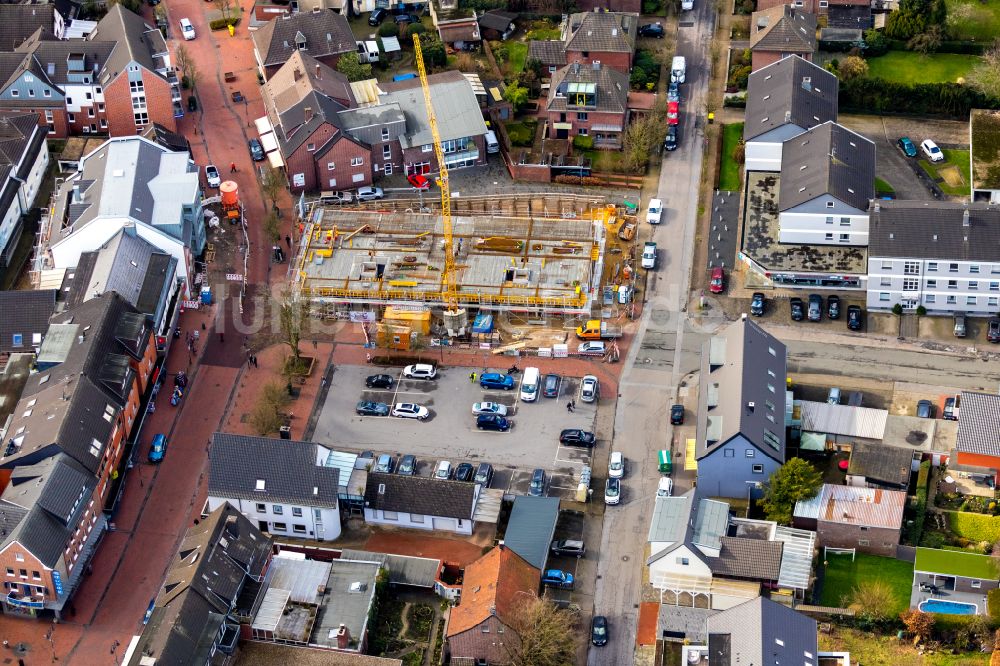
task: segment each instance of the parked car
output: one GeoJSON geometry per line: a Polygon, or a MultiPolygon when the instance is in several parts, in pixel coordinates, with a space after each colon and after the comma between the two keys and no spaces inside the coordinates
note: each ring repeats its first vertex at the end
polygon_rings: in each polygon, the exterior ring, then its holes
{"type": "Polygon", "coordinates": [[[209,164],[205,166],[205,173],[207,185],[210,188],[219,188],[221,184],[221,179],[220,174],[217,168],[214,164],[209,164]]]}
{"type": "Polygon", "coordinates": [[[644,24],[638,28],[638,35],[642,37],[647,37],[661,39],[665,36],[665,30],[660,23],[644,24]]]}
{"type": "Polygon", "coordinates": [[[427,190],[430,186],[430,180],[421,174],[411,174],[406,177],[409,184],[418,190],[427,190]]]}
{"type": "Polygon", "coordinates": [[[943,153],[933,140],[927,139],[921,142],[921,150],[931,162],[936,162],[943,161],[945,158],[943,153]]]}
{"type": "Polygon", "coordinates": [[[490,463],[482,462],[478,465],[473,481],[487,487],[489,487],[493,477],[494,471],[490,463]]]}
{"type": "Polygon", "coordinates": [[[390,409],[388,405],[384,403],[373,401],[359,401],[356,406],[356,414],[363,416],[388,416],[390,409]]]}
{"type": "Polygon", "coordinates": [[[395,459],[390,454],[380,454],[376,460],[373,470],[374,472],[383,473],[392,473],[395,465],[395,459]]]}
{"type": "Polygon", "coordinates": [[[794,297],[789,300],[790,306],[790,316],[793,321],[801,321],[804,317],[804,312],[803,301],[799,297],[794,297]]]}
{"type": "Polygon", "coordinates": [[[578,345],[578,354],[584,355],[603,356],[606,352],[606,344],[602,341],[588,341],[578,345]]]}
{"type": "Polygon", "coordinates": [[[1000,342],[1000,319],[994,318],[989,320],[987,332],[987,340],[991,343],[996,343],[1000,342]]]}
{"type": "Polygon", "coordinates": [[[261,142],[256,138],[250,138],[248,141],[248,146],[251,156],[254,161],[263,161],[265,158],[265,153],[261,142]]]}
{"type": "Polygon", "coordinates": [[[563,429],[560,434],[559,440],[560,444],[572,446],[592,447],[596,442],[596,437],[594,433],[578,429],[563,429]]]}
{"type": "Polygon", "coordinates": [[[854,305],[850,305],[847,309],[847,326],[849,330],[858,331],[862,329],[864,321],[863,310],[860,306],[854,305]]]}
{"type": "Polygon", "coordinates": [[[809,321],[813,322],[817,322],[821,321],[822,317],[823,300],[821,295],[815,294],[810,294],[808,298],[808,311],[807,316],[809,321]]]}
{"type": "Polygon", "coordinates": [[[433,478],[445,480],[450,479],[452,474],[452,466],[449,460],[441,460],[436,466],[433,478]]]}
{"type": "Polygon", "coordinates": [[[664,476],[659,479],[657,493],[657,497],[668,497],[672,496],[673,484],[672,478],[664,476]]]}
{"type": "Polygon", "coordinates": [[[598,399],[600,387],[598,377],[591,375],[586,375],[581,379],[580,394],[580,401],[586,403],[593,403],[598,399]]]}
{"type": "Polygon", "coordinates": [[[655,225],[660,224],[662,216],[663,207],[662,200],[653,198],[649,201],[646,216],[647,223],[655,225]]]}
{"type": "Polygon", "coordinates": [[[545,485],[545,474],[544,470],[540,468],[533,469],[533,471],[529,487],[529,495],[532,496],[540,497],[544,495],[545,485]]]}
{"type": "Polygon", "coordinates": [[[375,374],[367,377],[365,381],[366,387],[370,388],[387,389],[391,389],[395,382],[394,378],[387,374],[375,374]]]}
{"type": "Polygon", "coordinates": [[[196,36],[194,27],[188,18],[181,18],[179,23],[184,40],[194,40],[196,36]]]}
{"type": "Polygon", "coordinates": [[[610,478],[623,478],[624,474],[624,456],[619,450],[611,453],[609,461],[609,469],[608,474],[610,478]]]}
{"type": "Polygon", "coordinates": [[[165,434],[156,434],[153,439],[148,457],[149,462],[154,463],[158,463],[162,461],[165,455],[167,444],[167,440],[165,434]]]}
{"type": "Polygon", "coordinates": [[[551,543],[550,552],[555,555],[570,556],[580,558],[584,556],[586,551],[585,542],[578,540],[556,540],[551,543]]]}
{"type": "Polygon", "coordinates": [[[397,25],[405,25],[413,23],[420,23],[420,17],[414,14],[402,14],[394,16],[394,20],[397,25]]]}
{"type": "Polygon", "coordinates": [[[474,467],[469,463],[461,463],[455,468],[454,479],[457,481],[470,482],[474,475],[474,467]]]}
{"type": "Polygon", "coordinates": [[[414,379],[428,379],[428,380],[436,378],[436,367],[429,364],[414,364],[404,367],[403,372],[403,377],[414,379]]]}
{"type": "Polygon", "coordinates": [[[512,376],[500,373],[485,373],[480,376],[480,386],[484,389],[496,389],[509,390],[513,388],[515,384],[514,378],[512,376]]]}
{"type": "Polygon", "coordinates": [[[475,415],[493,415],[506,416],[508,412],[507,406],[496,402],[478,402],[473,404],[472,409],[472,413],[475,415]]]}
{"type": "Polygon", "coordinates": [[[572,589],[574,584],[574,578],[571,573],[556,569],[549,569],[544,572],[541,581],[544,585],[564,589],[572,589]]]}
{"type": "Polygon", "coordinates": [[[379,200],[384,198],[384,193],[381,187],[364,186],[358,189],[356,196],[358,200],[362,201],[379,200]]]}
{"type": "Polygon", "coordinates": [[[678,125],[669,125],[664,141],[663,147],[665,151],[670,152],[675,151],[678,146],[678,125]]]}
{"type": "Polygon", "coordinates": [[[510,428],[512,424],[506,417],[495,414],[480,414],[477,418],[476,425],[478,429],[501,432],[507,432],[510,428]]]}
{"type": "Polygon", "coordinates": [[[370,15],[368,21],[369,26],[376,27],[374,26],[379,26],[382,22],[389,14],[387,10],[383,8],[376,8],[370,15]]]}
{"type": "Polygon", "coordinates": [[[615,505],[619,504],[621,495],[621,481],[617,478],[609,478],[606,480],[605,495],[605,505],[615,505]]]}
{"type": "Polygon", "coordinates": [[[945,401],[943,411],[942,418],[948,420],[957,420],[957,416],[955,414],[955,397],[948,397],[945,401]]]}
{"type": "Polygon", "coordinates": [[[416,472],[417,461],[414,455],[410,454],[406,454],[401,457],[396,469],[396,473],[400,475],[413,476],[416,472]]]}
{"type": "Polygon", "coordinates": [[[962,338],[966,337],[967,333],[966,324],[966,318],[965,314],[959,313],[954,315],[954,333],[955,337],[962,338]]]}
{"type": "Polygon", "coordinates": [[[605,646],[608,641],[608,622],[605,616],[596,615],[592,618],[591,635],[591,641],[594,646],[605,646]]]}
{"type": "Polygon", "coordinates": [[[328,205],[341,205],[351,203],[355,198],[351,192],[343,191],[323,191],[320,195],[319,200],[321,204],[328,205]]]}
{"type": "Polygon", "coordinates": [[[916,406],[916,416],[920,418],[933,418],[933,403],[929,400],[919,400],[916,406]]]}
{"type": "Polygon", "coordinates": [[[827,315],[829,319],[834,320],[839,319],[841,310],[841,301],[839,296],[835,295],[832,295],[827,298],[827,315]]]}
{"type": "Polygon", "coordinates": [[[679,101],[668,101],[667,112],[667,118],[668,126],[671,125],[675,126],[679,124],[679,101]]]}
{"type": "Polygon", "coordinates": [[[764,314],[765,304],[765,295],[760,292],[754,292],[751,299],[750,310],[751,315],[756,316],[761,316],[764,314]]]}
{"type": "Polygon", "coordinates": [[[913,158],[913,157],[917,157],[918,153],[916,147],[910,138],[906,137],[902,137],[896,141],[898,146],[901,149],[905,156],[913,158]]]}
{"type": "Polygon", "coordinates": [[[668,95],[667,97],[668,101],[680,102],[680,94],[679,83],[675,81],[671,81],[668,85],[668,95]]]}
{"type": "Polygon", "coordinates": [[[670,413],[670,425],[684,425],[685,407],[681,404],[675,404],[671,406],[670,413]]]}
{"type": "Polygon", "coordinates": [[[424,13],[425,7],[422,3],[410,4],[400,3],[392,8],[393,14],[413,13],[419,15],[424,13]]]}
{"type": "Polygon", "coordinates": [[[561,377],[557,374],[547,374],[544,379],[543,388],[543,396],[549,398],[556,398],[559,396],[561,385],[561,377]]]}
{"type": "Polygon", "coordinates": [[[427,408],[417,404],[411,403],[397,403],[391,413],[394,417],[425,420],[429,417],[429,411],[427,408]]]}
{"type": "Polygon", "coordinates": [[[725,273],[723,267],[715,267],[712,269],[711,276],[710,289],[711,293],[722,293],[725,288],[725,273]]]}

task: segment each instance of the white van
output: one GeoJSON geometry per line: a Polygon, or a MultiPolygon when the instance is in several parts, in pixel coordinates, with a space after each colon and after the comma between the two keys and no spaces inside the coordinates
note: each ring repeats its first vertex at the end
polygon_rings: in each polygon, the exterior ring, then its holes
{"type": "Polygon", "coordinates": [[[194,40],[196,35],[192,24],[188,18],[182,18],[179,22],[183,38],[186,40],[194,40]]]}
{"type": "Polygon", "coordinates": [[[681,84],[685,83],[686,75],[686,61],[684,56],[674,56],[672,60],[671,71],[671,83],[676,83],[681,84]]]}
{"type": "Polygon", "coordinates": [[[499,153],[500,147],[495,132],[489,129],[485,135],[486,153],[499,153]]]}
{"type": "Polygon", "coordinates": [[[538,395],[540,382],[540,373],[538,368],[534,367],[529,367],[524,370],[520,391],[520,399],[525,402],[531,402],[535,401],[538,395]]]}

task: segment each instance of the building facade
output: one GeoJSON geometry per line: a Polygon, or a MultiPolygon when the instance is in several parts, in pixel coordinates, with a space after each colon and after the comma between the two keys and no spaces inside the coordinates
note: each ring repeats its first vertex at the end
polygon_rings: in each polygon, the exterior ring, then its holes
{"type": "Polygon", "coordinates": [[[35,204],[35,199],[49,163],[49,154],[45,131],[39,126],[37,113],[0,113],[0,217],[0,268],[7,266],[16,249],[23,230],[22,219],[35,204]]]}
{"type": "Polygon", "coordinates": [[[592,137],[594,148],[621,149],[622,134],[628,122],[628,76],[599,62],[589,66],[573,63],[554,73],[546,107],[550,137],[561,139],[571,139],[577,136],[592,137]]]}

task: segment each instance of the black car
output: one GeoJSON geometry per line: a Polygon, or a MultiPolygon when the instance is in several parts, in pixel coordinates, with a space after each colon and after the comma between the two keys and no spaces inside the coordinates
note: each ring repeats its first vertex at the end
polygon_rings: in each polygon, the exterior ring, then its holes
{"type": "Polygon", "coordinates": [[[921,400],[917,402],[916,411],[916,416],[920,418],[933,418],[933,403],[929,400],[921,400]]]}
{"type": "Polygon", "coordinates": [[[365,381],[366,387],[370,388],[389,389],[393,387],[395,381],[392,376],[385,374],[375,374],[367,377],[365,381]]]}
{"type": "Polygon", "coordinates": [[[533,469],[533,471],[529,487],[529,495],[532,496],[540,497],[544,495],[545,485],[545,474],[544,470],[540,468],[533,469]]]}
{"type": "Polygon", "coordinates": [[[592,620],[591,639],[593,646],[605,646],[608,641],[608,622],[606,616],[594,616],[592,620]]]}
{"type": "Polygon", "coordinates": [[[993,343],[1000,343],[1000,319],[993,318],[989,320],[988,324],[987,337],[988,342],[993,343]]]}
{"type": "Polygon", "coordinates": [[[364,416],[388,416],[389,412],[389,406],[385,403],[370,401],[362,401],[356,404],[356,414],[364,416]]]}
{"type": "Polygon", "coordinates": [[[549,398],[555,398],[559,395],[561,383],[561,377],[557,374],[547,374],[545,377],[543,387],[543,396],[549,398]]]}
{"type": "Polygon", "coordinates": [[[489,487],[493,477],[494,473],[491,463],[481,462],[478,466],[474,477],[473,482],[481,484],[485,487],[489,487]]]}
{"type": "Polygon", "coordinates": [[[420,23],[420,17],[414,14],[402,14],[394,16],[394,20],[397,25],[402,25],[414,23],[420,23]]]}
{"type": "Polygon", "coordinates": [[[670,415],[670,421],[671,425],[682,425],[684,421],[685,410],[683,404],[676,404],[671,406],[670,415]]]}
{"type": "Polygon", "coordinates": [[[754,316],[763,316],[765,305],[765,295],[760,292],[755,292],[752,296],[750,307],[750,313],[754,316]]]}
{"type": "Polygon", "coordinates": [[[253,160],[256,161],[263,161],[265,158],[264,150],[259,140],[255,138],[251,138],[248,142],[248,147],[253,160]]]}
{"type": "Polygon", "coordinates": [[[564,540],[559,540],[553,541],[550,547],[551,553],[555,555],[570,556],[578,558],[582,558],[585,554],[586,550],[584,542],[579,540],[564,540]]]}
{"type": "Polygon", "coordinates": [[[396,473],[400,475],[412,476],[416,474],[417,461],[414,455],[408,454],[403,456],[399,459],[399,463],[396,469],[396,473]]]}
{"type": "Polygon", "coordinates": [[[197,99],[194,95],[190,95],[188,99],[187,105],[190,112],[195,112],[198,108],[198,103],[197,99]]]}
{"type": "Polygon", "coordinates": [[[596,437],[594,433],[578,429],[563,429],[560,434],[559,440],[561,444],[571,446],[592,447],[596,442],[596,437]]]}
{"type": "Polygon", "coordinates": [[[425,8],[423,4],[410,4],[400,3],[392,8],[393,15],[394,14],[414,13],[419,15],[424,13],[425,8]]]}
{"type": "Polygon", "coordinates": [[[501,432],[507,432],[510,428],[512,424],[506,417],[495,414],[481,414],[477,416],[476,426],[479,430],[487,430],[501,432]]]}
{"type": "Polygon", "coordinates": [[[823,300],[822,296],[815,294],[809,294],[807,317],[810,322],[819,322],[822,318],[823,300]]]}
{"type": "Polygon", "coordinates": [[[368,20],[368,24],[374,27],[379,26],[382,22],[388,15],[388,11],[383,8],[376,8],[370,15],[368,20]]]}
{"type": "Polygon", "coordinates": [[[827,315],[831,320],[835,320],[839,319],[841,308],[841,302],[839,296],[832,295],[827,298],[827,315]]]}
{"type": "Polygon", "coordinates": [[[861,307],[856,305],[852,305],[847,308],[847,326],[849,330],[858,331],[863,328],[863,311],[861,307]]]}
{"type": "Polygon", "coordinates": [[[468,482],[472,480],[474,475],[474,467],[469,463],[461,463],[455,468],[454,479],[457,481],[463,481],[468,482]]]}
{"type": "Polygon", "coordinates": [[[638,29],[638,35],[644,37],[648,37],[660,39],[665,36],[665,30],[660,23],[653,23],[640,26],[638,29]]]}
{"type": "Polygon", "coordinates": [[[663,146],[665,151],[671,152],[677,149],[678,145],[678,125],[669,125],[663,146]]]}
{"type": "Polygon", "coordinates": [[[792,321],[800,321],[804,319],[804,308],[802,298],[795,297],[790,299],[790,313],[792,321]]]}

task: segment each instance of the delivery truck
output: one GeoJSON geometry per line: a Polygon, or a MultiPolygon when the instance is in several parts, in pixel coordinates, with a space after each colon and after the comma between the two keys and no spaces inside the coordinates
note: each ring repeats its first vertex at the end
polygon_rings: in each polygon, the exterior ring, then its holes
{"type": "Polygon", "coordinates": [[[577,337],[582,340],[591,340],[612,339],[622,337],[622,328],[618,326],[614,326],[608,325],[608,323],[598,319],[588,320],[584,325],[577,327],[576,332],[577,337]]]}

